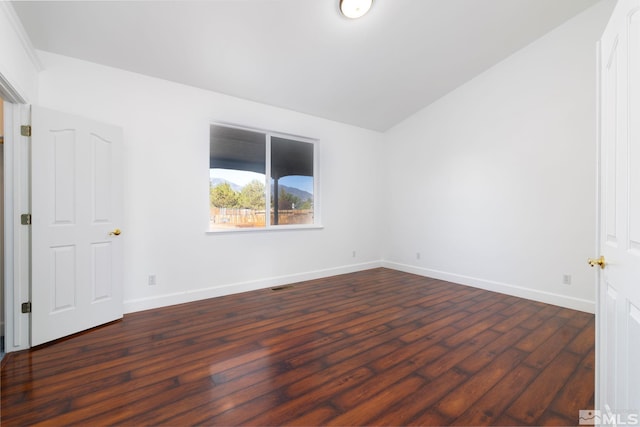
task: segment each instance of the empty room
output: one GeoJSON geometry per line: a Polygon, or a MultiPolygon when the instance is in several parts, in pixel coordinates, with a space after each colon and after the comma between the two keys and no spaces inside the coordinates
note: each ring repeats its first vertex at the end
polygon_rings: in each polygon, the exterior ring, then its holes
{"type": "Polygon", "coordinates": [[[299,425],[640,425],[640,156],[640,0],[258,0],[152,1],[0,1],[0,97],[2,101],[2,351],[0,422],[4,425],[299,425]]]}

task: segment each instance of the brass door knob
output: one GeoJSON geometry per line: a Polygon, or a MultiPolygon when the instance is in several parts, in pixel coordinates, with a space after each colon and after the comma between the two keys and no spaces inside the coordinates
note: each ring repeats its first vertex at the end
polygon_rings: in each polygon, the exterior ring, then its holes
{"type": "Polygon", "coordinates": [[[121,234],[121,230],[117,228],[112,231],[110,232],[109,233],[110,236],[114,235],[117,236],[121,234]]]}
{"type": "Polygon", "coordinates": [[[598,259],[594,259],[592,258],[588,259],[588,264],[592,267],[599,265],[601,269],[604,269],[606,264],[604,256],[600,256],[598,259]]]}

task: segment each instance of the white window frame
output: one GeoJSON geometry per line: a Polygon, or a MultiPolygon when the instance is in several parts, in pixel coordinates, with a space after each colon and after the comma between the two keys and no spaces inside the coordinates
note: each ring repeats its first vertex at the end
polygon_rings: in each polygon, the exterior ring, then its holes
{"type": "MultiPolygon", "coordinates": [[[[234,228],[214,230],[210,229],[208,220],[206,234],[242,233],[253,233],[257,232],[314,229],[322,229],[321,208],[319,169],[319,139],[240,125],[222,122],[211,122],[209,126],[217,126],[265,134],[265,226],[253,228],[234,228]],[[313,216],[314,220],[312,224],[295,224],[275,225],[271,224],[271,204],[270,204],[272,192],[271,187],[271,140],[273,137],[286,139],[296,141],[303,143],[312,144],[313,150],[313,216]]],[[[210,206],[209,195],[209,189],[207,186],[207,206],[210,206]]],[[[208,151],[210,156],[210,148],[208,151]]]]}

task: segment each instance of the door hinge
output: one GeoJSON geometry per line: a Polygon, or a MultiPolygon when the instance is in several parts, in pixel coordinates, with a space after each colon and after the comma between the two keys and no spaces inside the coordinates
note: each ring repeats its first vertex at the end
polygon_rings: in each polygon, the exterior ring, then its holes
{"type": "Polygon", "coordinates": [[[32,215],[30,214],[22,214],[21,217],[21,224],[24,225],[31,225],[32,223],[32,215]]]}
{"type": "Polygon", "coordinates": [[[30,302],[26,302],[21,304],[21,312],[24,313],[31,313],[32,311],[32,303],[30,302]]]}
{"type": "Polygon", "coordinates": [[[32,127],[29,125],[23,125],[20,127],[21,135],[21,136],[30,137],[32,133],[32,127]]]}

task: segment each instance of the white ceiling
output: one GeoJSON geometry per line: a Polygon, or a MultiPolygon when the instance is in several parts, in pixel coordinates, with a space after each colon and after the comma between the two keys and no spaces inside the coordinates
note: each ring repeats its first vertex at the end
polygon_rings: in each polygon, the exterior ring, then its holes
{"type": "Polygon", "coordinates": [[[590,6],[598,0],[375,0],[370,13],[360,20],[347,20],[338,13],[338,0],[228,0],[186,1],[124,1],[12,2],[16,11],[36,48],[244,98],[374,130],[384,131],[590,6]]]}

